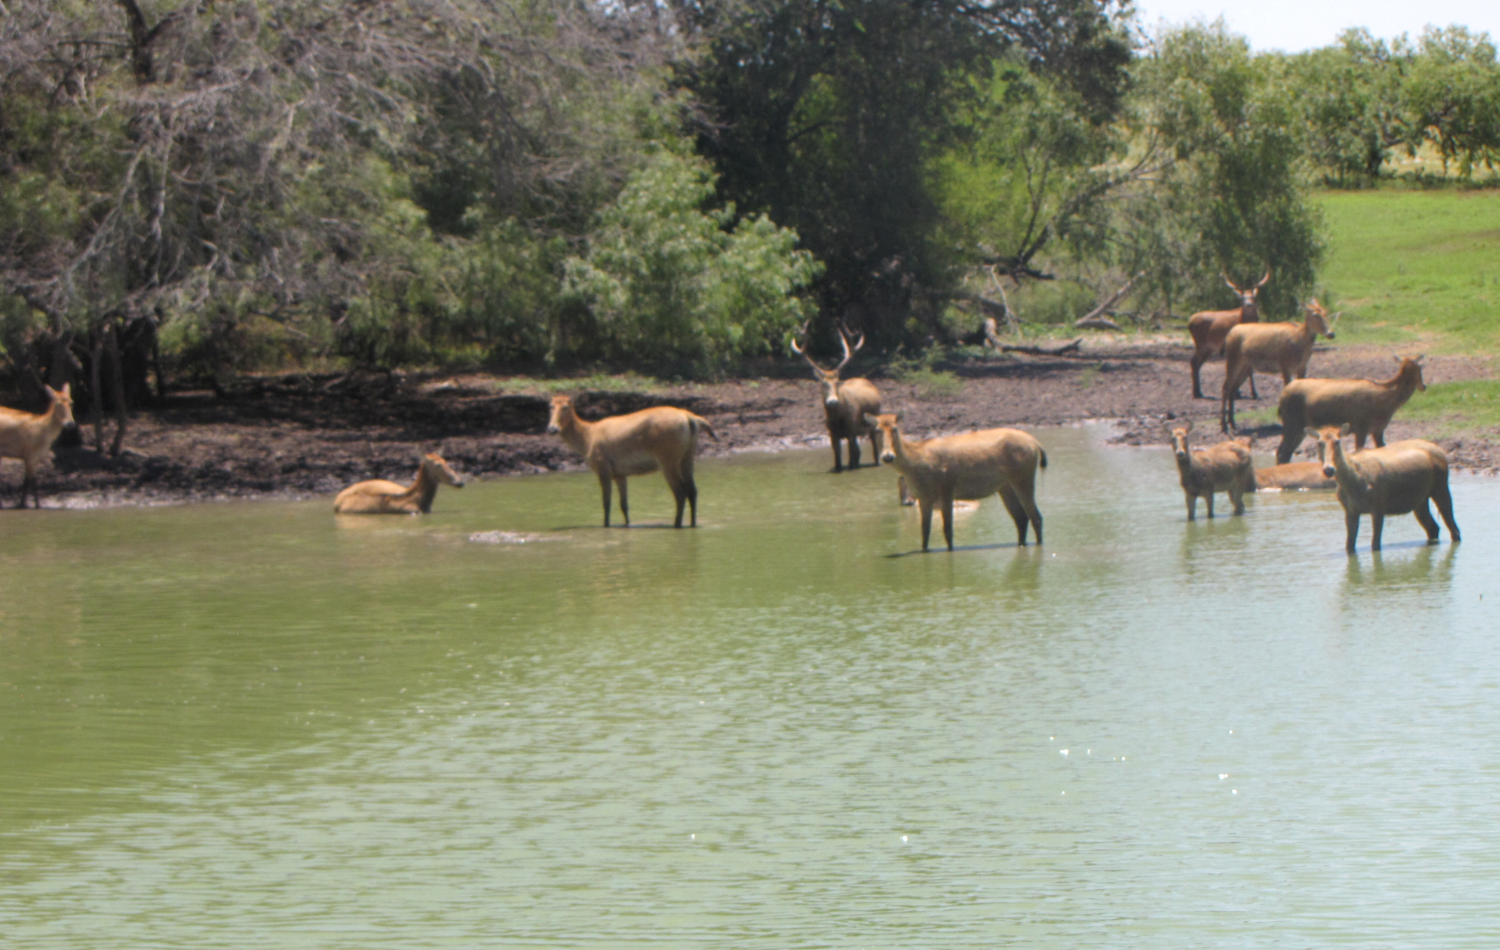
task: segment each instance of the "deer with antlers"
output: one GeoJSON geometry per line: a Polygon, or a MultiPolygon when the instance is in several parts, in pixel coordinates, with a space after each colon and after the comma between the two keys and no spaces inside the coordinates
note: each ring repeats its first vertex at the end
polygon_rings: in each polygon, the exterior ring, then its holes
{"type": "MultiPolygon", "coordinates": [[[[848,329],[842,323],[838,329],[844,357],[833,369],[824,369],[793,339],[791,348],[805,359],[814,372],[814,378],[821,384],[826,423],[833,451],[835,474],[844,470],[839,442],[848,441],[848,468],[859,468],[860,458],[859,437],[870,437],[875,464],[879,464],[880,446],[878,430],[866,420],[880,414],[880,394],[876,387],[865,378],[840,379],[840,373],[866,341],[862,332],[851,347],[848,329]]],[[[801,333],[805,340],[806,325],[801,333]]]]}
{"type": "MultiPolygon", "coordinates": [[[[1259,321],[1258,292],[1270,281],[1271,271],[1269,267],[1262,279],[1252,287],[1243,289],[1233,283],[1226,274],[1220,274],[1227,285],[1240,297],[1241,305],[1237,309],[1222,311],[1206,311],[1193,314],[1188,320],[1188,329],[1194,343],[1194,352],[1191,358],[1191,373],[1194,398],[1205,398],[1202,392],[1200,379],[1201,367],[1210,358],[1223,355],[1228,335],[1234,327],[1244,323],[1255,323],[1259,321]]],[[[1251,381],[1252,397],[1259,399],[1252,376],[1251,381]]]]}

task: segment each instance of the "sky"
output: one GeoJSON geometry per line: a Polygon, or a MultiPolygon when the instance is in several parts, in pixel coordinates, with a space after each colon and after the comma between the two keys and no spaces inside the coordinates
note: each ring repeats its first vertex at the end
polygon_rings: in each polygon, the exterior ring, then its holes
{"type": "Polygon", "coordinates": [[[1135,0],[1140,24],[1150,30],[1162,20],[1175,24],[1195,19],[1210,21],[1223,16],[1231,32],[1247,36],[1254,51],[1280,50],[1294,52],[1330,45],[1346,27],[1366,26],[1375,36],[1388,40],[1405,32],[1416,38],[1427,24],[1442,26],[1458,24],[1477,32],[1488,32],[1492,40],[1500,40],[1500,0],[1425,0],[1419,3],[1379,0],[1356,2],[1349,0],[1135,0]]]}

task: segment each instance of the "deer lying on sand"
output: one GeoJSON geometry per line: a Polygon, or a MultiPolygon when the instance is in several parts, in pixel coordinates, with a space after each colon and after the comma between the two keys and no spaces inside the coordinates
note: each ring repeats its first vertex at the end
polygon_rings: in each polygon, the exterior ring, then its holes
{"type": "Polygon", "coordinates": [[[1429,499],[1435,504],[1455,543],[1462,540],[1454,519],[1448,480],[1448,460],[1441,447],[1424,440],[1407,440],[1353,454],[1344,453],[1341,437],[1352,432],[1350,425],[1306,428],[1306,434],[1318,440],[1318,455],[1326,473],[1337,481],[1337,497],[1345,509],[1347,553],[1354,553],[1361,515],[1370,514],[1372,522],[1372,551],[1380,551],[1385,516],[1413,513],[1426,532],[1430,545],[1438,542],[1439,528],[1429,509],[1429,499]]]}
{"type": "Polygon", "coordinates": [[[880,395],[876,387],[866,379],[858,377],[840,381],[840,372],[864,343],[864,334],[851,348],[849,336],[841,325],[838,329],[844,354],[843,359],[832,369],[823,369],[793,339],[791,348],[805,359],[814,372],[814,378],[821,384],[826,423],[834,456],[836,473],[843,470],[840,447],[841,439],[848,442],[848,468],[858,468],[861,454],[858,439],[865,435],[871,439],[872,457],[878,458],[880,451],[876,433],[865,421],[866,417],[878,415],[880,411],[880,395]]]}
{"type": "Polygon", "coordinates": [[[35,507],[40,508],[39,495],[35,480],[35,469],[64,429],[77,428],[72,413],[72,402],[69,384],[64,384],[60,391],[44,386],[51,402],[46,413],[36,414],[0,406],[0,458],[15,458],[23,461],[25,472],[18,508],[26,508],[26,491],[31,490],[35,507]]]}
{"type": "Polygon", "coordinates": [[[655,407],[590,423],[578,417],[568,395],[553,396],[547,433],[560,435],[570,448],[579,453],[600,482],[604,514],[604,527],[610,527],[612,485],[618,485],[621,511],[627,528],[629,524],[626,477],[661,470],[677,504],[674,527],[681,529],[685,503],[691,506],[691,527],[696,527],[697,490],[694,478],[694,462],[699,431],[706,432],[717,441],[717,436],[706,419],[675,407],[655,407]]]}
{"type": "Polygon", "coordinates": [[[429,453],[421,461],[414,483],[407,487],[391,481],[378,479],[359,482],[342,490],[335,499],[334,512],[343,514],[429,514],[439,484],[462,489],[464,482],[437,453],[429,453]]]}
{"type": "Polygon", "coordinates": [[[1376,448],[1384,445],[1384,433],[1394,413],[1409,400],[1415,390],[1426,390],[1419,356],[1414,358],[1395,357],[1400,365],[1396,376],[1382,382],[1360,379],[1303,379],[1288,383],[1281,394],[1278,411],[1283,427],[1283,439],[1277,451],[1278,463],[1287,463],[1301,444],[1307,429],[1349,423],[1356,439],[1356,449],[1363,449],[1367,437],[1373,437],[1376,448]]]}
{"type": "Polygon", "coordinates": [[[1244,513],[1243,495],[1255,490],[1256,484],[1251,454],[1246,442],[1237,440],[1222,442],[1208,449],[1190,450],[1187,439],[1193,425],[1190,420],[1168,428],[1186,501],[1188,521],[1195,521],[1197,498],[1205,498],[1208,518],[1214,518],[1214,492],[1226,491],[1234,508],[1233,514],[1237,516],[1244,513]]]}
{"type": "MultiPolygon", "coordinates": [[[[1225,311],[1206,311],[1193,314],[1188,320],[1188,329],[1194,344],[1194,352],[1190,363],[1194,398],[1203,398],[1200,379],[1201,367],[1210,358],[1224,354],[1228,333],[1237,325],[1259,322],[1259,313],[1257,299],[1259,291],[1270,279],[1271,273],[1269,267],[1264,277],[1250,289],[1242,289],[1229,280],[1226,274],[1221,274],[1226,284],[1241,298],[1241,307],[1225,311]]],[[[1259,399],[1251,377],[1252,396],[1259,399]]]]}
{"type": "Polygon", "coordinates": [[[1302,324],[1291,322],[1241,324],[1231,328],[1225,342],[1226,373],[1221,400],[1221,432],[1234,431],[1234,404],[1240,386],[1247,378],[1253,380],[1253,372],[1280,372],[1285,383],[1306,377],[1307,367],[1317,335],[1334,338],[1326,310],[1314,299],[1305,305],[1306,315],[1302,324]]]}
{"type": "Polygon", "coordinates": [[[1038,544],[1042,543],[1042,517],[1035,504],[1035,482],[1037,470],[1047,466],[1046,452],[1032,435],[1018,430],[998,428],[915,442],[905,441],[899,430],[899,414],[883,414],[867,418],[868,424],[879,429],[883,446],[881,461],[895,466],[916,498],[921,518],[922,550],[928,551],[934,505],[942,511],[944,537],[950,552],[953,548],[954,503],[959,500],[979,500],[998,493],[1016,524],[1019,546],[1026,546],[1028,524],[1032,527],[1038,544]]]}
{"type": "Polygon", "coordinates": [[[1336,488],[1336,482],[1332,477],[1325,474],[1321,463],[1308,461],[1281,464],[1255,469],[1255,491],[1332,490],[1336,488]]]}

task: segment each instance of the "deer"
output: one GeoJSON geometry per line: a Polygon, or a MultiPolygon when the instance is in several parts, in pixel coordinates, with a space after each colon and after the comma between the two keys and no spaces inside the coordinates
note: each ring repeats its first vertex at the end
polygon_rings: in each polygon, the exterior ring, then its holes
{"type": "Polygon", "coordinates": [[[882,447],[881,461],[896,468],[917,500],[921,519],[922,551],[928,552],[934,506],[942,512],[944,539],[952,552],[955,501],[977,501],[998,493],[1016,525],[1019,547],[1027,544],[1028,525],[1034,533],[1037,544],[1041,545],[1043,520],[1035,502],[1035,481],[1038,470],[1047,468],[1047,453],[1031,434],[1004,427],[912,442],[905,440],[900,432],[900,414],[867,415],[865,423],[880,431],[882,447]]]}
{"type": "Polygon", "coordinates": [[[1222,490],[1228,493],[1236,517],[1244,514],[1243,496],[1254,491],[1256,484],[1251,453],[1246,443],[1239,440],[1224,441],[1207,449],[1190,450],[1189,435],[1194,425],[1189,419],[1181,424],[1169,426],[1170,438],[1187,506],[1187,520],[1194,521],[1196,517],[1197,498],[1205,498],[1208,518],[1214,518],[1214,494],[1222,490]]]}
{"type": "MultiPolygon", "coordinates": [[[[843,472],[840,442],[846,440],[848,444],[848,467],[855,470],[859,467],[861,453],[858,439],[867,435],[871,440],[872,456],[878,459],[880,452],[877,433],[864,421],[880,413],[880,392],[869,380],[857,377],[840,381],[840,373],[866,341],[863,332],[851,348],[849,335],[842,323],[838,329],[844,357],[833,369],[824,369],[793,339],[790,347],[805,359],[814,372],[814,377],[821,385],[826,424],[834,456],[834,473],[843,472]]],[[[806,325],[802,334],[805,339],[806,325]]]]}
{"type": "Polygon", "coordinates": [[[1308,365],[1315,341],[1319,335],[1332,339],[1336,337],[1326,310],[1313,298],[1304,307],[1306,314],[1302,323],[1291,322],[1240,324],[1230,329],[1225,344],[1226,374],[1222,392],[1220,422],[1222,431],[1228,433],[1235,429],[1234,404],[1240,386],[1247,378],[1253,382],[1253,372],[1281,372],[1284,384],[1306,377],[1308,365]]]}
{"type": "Polygon", "coordinates": [[[1426,390],[1420,362],[1423,357],[1397,357],[1399,367],[1395,376],[1388,380],[1310,378],[1293,381],[1284,386],[1277,409],[1283,425],[1283,439],[1277,451],[1277,463],[1287,463],[1303,441],[1306,429],[1330,425],[1350,424],[1356,440],[1356,449],[1363,449],[1367,438],[1372,437],[1376,447],[1384,446],[1384,432],[1395,412],[1410,399],[1414,392],[1426,390]]]}
{"type": "MultiPolygon", "coordinates": [[[[1194,345],[1194,352],[1190,362],[1194,398],[1203,398],[1200,379],[1202,365],[1209,359],[1223,354],[1228,334],[1234,326],[1259,322],[1258,292],[1267,284],[1272,274],[1269,266],[1262,279],[1250,289],[1243,289],[1234,284],[1225,273],[1221,275],[1227,285],[1240,297],[1241,305],[1235,310],[1198,312],[1189,317],[1188,329],[1194,345]]],[[[1258,398],[1252,376],[1251,381],[1252,398],[1258,398]]]]}
{"type": "Polygon", "coordinates": [[[1325,475],[1322,464],[1310,461],[1279,464],[1255,469],[1255,491],[1270,491],[1331,490],[1336,489],[1336,482],[1332,477],[1325,475]]]}
{"type": "Polygon", "coordinates": [[[611,485],[619,487],[619,507],[626,527],[630,525],[627,494],[627,477],[661,470],[673,495],[676,507],[674,528],[682,528],[685,503],[691,507],[691,527],[696,527],[697,489],[694,478],[694,462],[700,432],[705,432],[717,442],[718,437],[707,420],[691,412],[676,407],[655,407],[590,422],[579,417],[568,395],[556,395],[552,400],[547,433],[561,436],[564,442],[581,456],[600,482],[605,528],[611,527],[611,485]]]}
{"type": "Polygon", "coordinates": [[[39,492],[36,485],[35,474],[36,467],[63,431],[77,428],[72,412],[71,385],[65,383],[59,391],[42,384],[49,398],[49,406],[46,412],[35,414],[22,410],[0,407],[0,458],[14,458],[22,461],[25,471],[18,508],[25,508],[28,488],[32,494],[34,507],[40,508],[39,492]]]}
{"type": "Polygon", "coordinates": [[[441,456],[431,452],[421,459],[414,482],[409,486],[382,479],[361,481],[342,490],[335,499],[334,512],[340,514],[429,514],[436,491],[441,484],[462,489],[464,482],[441,456]]]}
{"type": "Polygon", "coordinates": [[[1326,474],[1337,481],[1337,496],[1345,511],[1347,553],[1354,554],[1361,516],[1369,513],[1372,523],[1372,552],[1380,551],[1385,516],[1412,513],[1426,532],[1429,544],[1437,544],[1440,530],[1428,504],[1434,502],[1455,543],[1462,539],[1455,521],[1448,482],[1449,464],[1445,452],[1435,444],[1421,439],[1406,440],[1351,454],[1345,453],[1341,439],[1355,430],[1349,424],[1306,427],[1305,434],[1318,440],[1318,457],[1326,474]]]}

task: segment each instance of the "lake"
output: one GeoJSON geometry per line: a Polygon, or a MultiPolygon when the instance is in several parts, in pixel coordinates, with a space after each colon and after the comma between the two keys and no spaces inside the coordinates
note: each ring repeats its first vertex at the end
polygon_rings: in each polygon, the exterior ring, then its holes
{"type": "Polygon", "coordinates": [[[1384,552],[1345,555],[1342,511],[1330,492],[1252,496],[1246,517],[1188,523],[1169,450],[1107,446],[1107,426],[1036,430],[1052,461],[1037,488],[1047,543],[1022,550],[998,498],[957,521],[957,551],[920,554],[916,509],[898,507],[893,469],[829,475],[827,449],[699,460],[699,529],[671,531],[672,501],[659,475],[632,480],[633,529],[602,529],[597,484],[589,473],[499,479],[440,491],[430,517],[335,518],[327,500],[0,514],[0,931],[7,945],[33,948],[912,947],[1491,947],[1500,939],[1500,786],[1500,625],[1496,621],[1500,479],[1454,476],[1455,515],[1467,541],[1430,546],[1410,515],[1387,521],[1384,552]]]}

